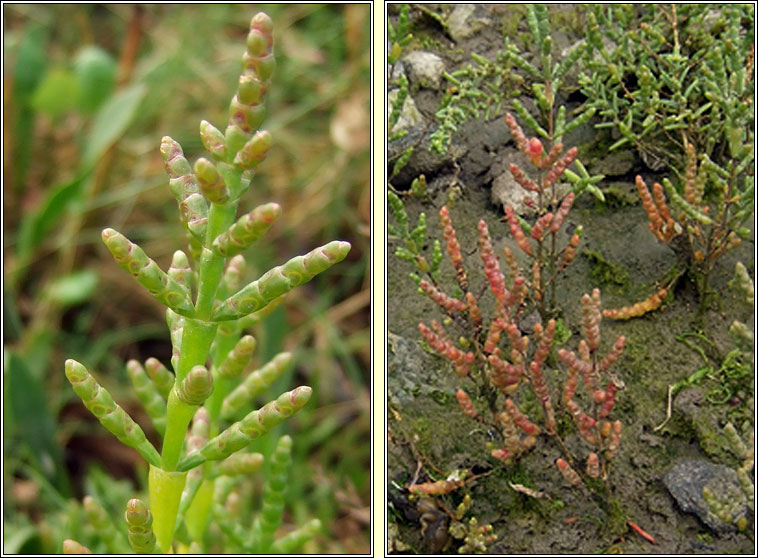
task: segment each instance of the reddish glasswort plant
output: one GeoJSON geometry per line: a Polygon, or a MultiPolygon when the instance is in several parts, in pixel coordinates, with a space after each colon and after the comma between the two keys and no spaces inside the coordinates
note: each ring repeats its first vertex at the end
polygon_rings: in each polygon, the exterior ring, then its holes
{"type": "Polygon", "coordinates": [[[558,237],[575,200],[574,192],[561,193],[557,187],[557,182],[576,158],[577,150],[574,146],[564,153],[562,142],[556,142],[545,156],[541,140],[535,137],[528,140],[513,115],[507,113],[505,117],[506,123],[519,149],[537,169],[540,178],[536,181],[528,177],[518,165],[512,163],[509,168],[511,175],[528,194],[523,201],[537,211],[537,221],[530,226],[516,214],[515,210],[507,204],[505,214],[513,237],[519,247],[532,261],[532,295],[543,321],[553,317],[557,311],[555,296],[556,278],[574,258],[582,233],[581,227],[577,227],[567,243],[558,237]]]}
{"type": "MultiPolygon", "coordinates": [[[[742,238],[751,238],[751,231],[742,225],[753,215],[753,196],[748,167],[753,161],[753,149],[750,145],[738,148],[742,161],[730,160],[726,169],[719,167],[703,154],[699,166],[694,144],[686,144],[686,162],[681,195],[668,179],[663,178],[663,184],[653,183],[652,192],[641,177],[637,175],[635,183],[649,220],[648,226],[652,234],[661,242],[671,246],[696,285],[699,297],[698,320],[702,323],[711,289],[711,277],[715,263],[723,254],[739,245],[742,238]],[[704,193],[710,189],[713,193],[707,201],[704,193]],[[674,210],[669,209],[666,193],[674,210]]],[[[606,311],[605,316],[614,319],[627,319],[640,316],[659,307],[673,284],[685,273],[681,270],[673,279],[646,300],[618,309],[606,311]]]]}
{"type": "Polygon", "coordinates": [[[446,294],[440,286],[423,285],[421,290],[445,312],[447,324],[459,327],[465,332],[460,347],[450,339],[454,337],[437,321],[432,321],[430,327],[423,323],[417,324],[421,335],[433,350],[452,362],[462,384],[455,395],[465,415],[500,433],[502,444],[490,450],[491,456],[509,465],[534,447],[543,433],[556,442],[564,457],[555,463],[572,485],[578,479],[602,479],[609,493],[608,465],[618,451],[622,428],[621,422],[609,419],[618,391],[624,388],[623,382],[610,371],[624,350],[625,338],[620,335],[605,355],[601,356],[600,322],[602,318],[600,293],[597,289],[581,298],[583,338],[575,352],[560,348],[557,355],[567,369],[560,399],[556,398],[545,372],[555,365],[555,360],[551,354],[556,331],[556,321],[552,319],[536,324],[532,336],[524,335],[519,326],[530,293],[528,284],[507,247],[503,254],[510,270],[507,275],[503,273],[493,247],[487,224],[481,219],[477,225],[479,252],[491,298],[485,299],[486,289],[478,297],[470,288],[470,280],[448,209],[443,206],[440,216],[448,252],[462,296],[458,298],[446,294]],[[577,458],[564,441],[565,433],[559,432],[556,401],[571,418],[580,438],[589,446],[585,471],[578,473],[574,468],[577,458]],[[539,402],[539,416],[535,417],[524,411],[532,398],[539,402]],[[470,396],[474,393],[481,394],[487,409],[484,413],[470,396]],[[580,376],[588,393],[580,396],[577,391],[580,376]],[[518,388],[526,384],[531,395],[518,388]]]}

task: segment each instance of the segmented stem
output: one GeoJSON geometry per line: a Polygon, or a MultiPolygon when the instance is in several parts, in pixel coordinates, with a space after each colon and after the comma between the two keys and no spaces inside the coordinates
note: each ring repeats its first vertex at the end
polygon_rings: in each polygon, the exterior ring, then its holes
{"type": "Polygon", "coordinates": [[[160,457],[154,446],[149,442],[140,426],[118,405],[114,402],[108,391],[101,387],[83,365],[72,359],[68,359],[65,364],[65,373],[75,392],[82,400],[85,405],[100,422],[124,444],[134,448],[150,463],[156,465],[160,463],[160,457]]]}
{"type": "Polygon", "coordinates": [[[302,386],[283,394],[275,400],[268,403],[261,409],[251,412],[243,419],[235,423],[220,434],[206,443],[200,450],[189,455],[180,462],[177,469],[181,471],[186,471],[208,460],[216,460],[223,459],[245,447],[252,440],[261,436],[299,410],[309,400],[312,390],[307,386],[302,386]]]}
{"type": "Polygon", "coordinates": [[[145,504],[140,499],[132,499],[128,502],[125,517],[128,527],[128,540],[133,550],[138,554],[149,554],[154,552],[156,539],[152,529],[153,520],[149,510],[145,504]]]}
{"type": "Polygon", "coordinates": [[[287,484],[288,475],[291,464],[291,455],[292,441],[289,436],[283,436],[278,443],[271,459],[271,465],[264,491],[263,500],[263,509],[253,525],[253,553],[266,553],[270,551],[275,531],[280,527],[284,504],[284,494],[287,484]]]}
{"type": "Polygon", "coordinates": [[[348,242],[338,241],[333,241],[302,256],[293,258],[283,265],[271,269],[259,279],[249,284],[236,294],[220,304],[213,314],[214,321],[221,321],[240,318],[264,307],[271,301],[296,287],[308,282],[314,277],[345,258],[351,247],[348,242]]]}

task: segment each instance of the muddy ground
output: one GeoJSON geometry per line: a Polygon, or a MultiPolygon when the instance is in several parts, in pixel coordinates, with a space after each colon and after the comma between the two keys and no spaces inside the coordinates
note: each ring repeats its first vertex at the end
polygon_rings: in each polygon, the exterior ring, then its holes
{"type": "MultiPolygon", "coordinates": [[[[753,314],[727,285],[738,259],[753,271],[755,242],[746,242],[719,260],[711,282],[718,294],[710,305],[702,333],[694,322],[698,299],[692,282],[682,279],[661,310],[627,322],[603,321],[601,350],[607,350],[619,334],[627,337],[626,348],[615,369],[627,387],[619,394],[612,416],[624,424],[622,444],[610,471],[611,498],[595,497],[587,490],[568,487],[553,463],[562,454],[552,440],[542,436],[535,449],[510,468],[490,456],[486,446],[494,434],[463,415],[454,395],[458,387],[472,387],[471,380],[458,378],[449,362],[422,349],[416,324],[444,317],[410,280],[411,265],[392,256],[398,243],[391,237],[388,248],[388,480],[390,551],[396,553],[456,553],[463,542],[447,534],[449,515],[468,493],[474,501],[464,520],[475,517],[480,525],[491,524],[497,539],[486,551],[495,554],[699,554],[754,553],[754,518],[744,532],[711,527],[679,506],[663,482],[665,474],[686,460],[703,460],[736,468],[739,464],[727,448],[721,429],[728,420],[740,425],[753,420],[753,378],[729,379],[720,371],[721,359],[735,347],[726,330],[734,319],[753,325],[753,314]],[[464,468],[479,477],[454,492],[435,497],[436,509],[420,523],[417,502],[407,497],[409,483],[437,480],[464,468]],[[653,430],[666,419],[667,389],[708,364],[715,372],[675,395],[671,420],[661,429],[653,430]],[[550,499],[537,499],[511,489],[510,482],[545,493],[550,499]],[[629,528],[630,520],[655,538],[653,545],[629,528]],[[692,342],[704,348],[704,355],[693,349],[692,342]]],[[[675,252],[652,237],[634,187],[634,176],[641,173],[650,183],[657,178],[634,153],[628,153],[626,169],[601,183],[607,203],[600,203],[587,193],[579,197],[569,216],[569,229],[582,224],[585,232],[577,257],[559,281],[557,303],[571,336],[564,344],[574,351],[580,336],[580,296],[598,286],[602,292],[604,307],[625,306],[652,294],[668,271],[677,264],[675,252]]],[[[430,185],[427,199],[403,198],[413,225],[421,212],[427,213],[428,239],[442,238],[438,217],[439,207],[448,205],[473,285],[485,285],[475,234],[479,218],[487,222],[497,254],[507,245],[520,254],[503,220],[503,207],[492,204],[490,188],[499,163],[516,151],[501,118],[466,125],[453,139],[454,160],[444,160],[426,177],[430,185]]],[[[474,35],[455,43],[434,22],[418,16],[412,48],[423,48],[442,57],[450,69],[464,61],[469,51],[491,50],[506,17],[502,7],[483,6],[478,13],[485,22],[474,35]]],[[[609,174],[601,156],[591,150],[597,139],[590,126],[570,138],[578,142],[591,174],[609,174]]],[[[442,93],[427,89],[411,90],[422,112],[428,113],[442,93]]],[[[581,456],[589,450],[563,415],[566,445],[581,456]]],[[[566,376],[552,357],[549,361],[547,380],[556,394],[566,376]]],[[[447,257],[443,259],[441,285],[452,287],[456,279],[447,257]]],[[[563,14],[568,38],[582,25],[577,15],[563,14]]],[[[408,187],[409,178],[396,177],[392,184],[398,191],[408,187]]],[[[486,314],[488,295],[481,302],[486,314]]]]}

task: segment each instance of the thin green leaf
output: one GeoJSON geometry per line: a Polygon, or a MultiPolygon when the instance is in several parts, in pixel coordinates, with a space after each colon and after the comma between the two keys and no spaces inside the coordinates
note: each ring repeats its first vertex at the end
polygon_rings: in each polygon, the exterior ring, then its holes
{"type": "Polygon", "coordinates": [[[98,276],[96,272],[92,270],[80,270],[65,276],[54,279],[50,285],[46,288],[46,294],[49,299],[64,307],[80,304],[90,299],[98,285],[98,276]]]}
{"type": "Polygon", "coordinates": [[[36,111],[44,113],[56,119],[75,107],[76,100],[79,96],[79,82],[73,72],[63,68],[55,68],[48,72],[37,88],[31,100],[31,105],[36,111]]]}
{"type": "Polygon", "coordinates": [[[137,110],[148,89],[142,84],[136,84],[113,95],[98,111],[83,150],[82,167],[86,169],[91,168],[102,155],[124,132],[137,114],[137,110]]]}
{"type": "Polygon", "coordinates": [[[41,382],[34,378],[22,358],[18,355],[9,351],[5,356],[5,402],[20,443],[27,445],[36,462],[36,466],[62,493],[68,494],[69,489],[62,462],[60,447],[55,435],[55,423],[48,407],[49,396],[41,382]]]}
{"type": "Polygon", "coordinates": [[[39,208],[22,219],[18,236],[18,257],[23,261],[30,257],[43,240],[56,228],[62,216],[68,209],[73,202],[81,197],[83,183],[87,175],[83,174],[70,181],[59,185],[49,191],[39,208]]]}

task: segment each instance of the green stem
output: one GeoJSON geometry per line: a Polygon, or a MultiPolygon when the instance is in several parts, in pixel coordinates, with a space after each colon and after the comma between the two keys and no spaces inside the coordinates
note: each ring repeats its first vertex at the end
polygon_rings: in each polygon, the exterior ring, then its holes
{"type": "MultiPolygon", "coordinates": [[[[218,374],[214,374],[214,389],[205,406],[209,413],[211,421],[211,431],[210,436],[213,437],[218,434],[221,409],[224,400],[234,386],[234,382],[232,379],[223,377],[218,374]]],[[[239,332],[227,333],[220,331],[216,334],[215,345],[215,351],[213,355],[213,359],[214,371],[217,371],[222,362],[226,359],[229,353],[235,346],[239,338],[239,332]]]]}
{"type": "Polygon", "coordinates": [[[208,521],[209,513],[213,504],[214,480],[203,479],[184,517],[188,532],[193,540],[200,541],[202,540],[208,521]]]}
{"type": "Polygon", "coordinates": [[[176,390],[192,368],[198,365],[204,365],[216,332],[217,324],[193,319],[186,318],[183,329],[181,349],[176,371],[176,381],[169,395],[167,406],[166,421],[166,427],[162,450],[162,467],[167,470],[174,470],[178,461],[188,425],[197,407],[186,404],[177,397],[176,390]]]}
{"type": "Polygon", "coordinates": [[[219,368],[240,339],[240,329],[236,328],[223,328],[219,330],[215,336],[213,350],[211,357],[213,366],[219,368]]]}
{"type": "Polygon", "coordinates": [[[207,357],[216,332],[217,327],[217,323],[206,322],[194,319],[186,318],[183,329],[181,347],[176,371],[176,384],[179,385],[194,366],[206,364],[207,357]]]}
{"type": "Polygon", "coordinates": [[[211,437],[216,436],[218,433],[222,406],[225,398],[231,391],[234,385],[234,380],[224,377],[219,376],[215,381],[214,390],[206,404],[211,420],[211,437]]]}
{"type": "Polygon", "coordinates": [[[171,392],[168,399],[167,408],[167,420],[165,436],[163,441],[162,454],[162,468],[168,471],[175,471],[181,452],[183,442],[186,436],[187,428],[197,408],[184,402],[179,398],[175,387],[171,392]]]}
{"type": "Polygon", "coordinates": [[[238,203],[224,204],[218,204],[212,203],[209,213],[205,244],[200,261],[198,295],[196,305],[197,317],[202,320],[210,319],[213,309],[217,289],[222,276],[225,261],[224,257],[213,252],[210,248],[215,238],[227,230],[233,224],[238,203]]]}
{"type": "Polygon", "coordinates": [[[178,509],[187,474],[188,473],[170,472],[151,465],[149,472],[149,500],[151,512],[153,519],[153,530],[155,534],[158,546],[163,553],[170,553],[178,509]]]}
{"type": "MultiPolygon", "coordinates": [[[[175,385],[180,385],[189,372],[194,366],[206,364],[211,345],[214,339],[218,325],[204,320],[210,318],[217,289],[222,276],[225,258],[215,254],[207,247],[203,249],[200,264],[196,311],[199,319],[186,319],[184,325],[179,359],[176,372],[177,379],[175,385]]],[[[174,470],[178,462],[187,428],[196,408],[188,405],[179,399],[174,389],[168,399],[166,434],[164,438],[162,457],[162,466],[168,470],[174,470]]],[[[236,203],[225,205],[211,203],[206,241],[207,246],[233,222],[236,209],[236,203]]]]}

